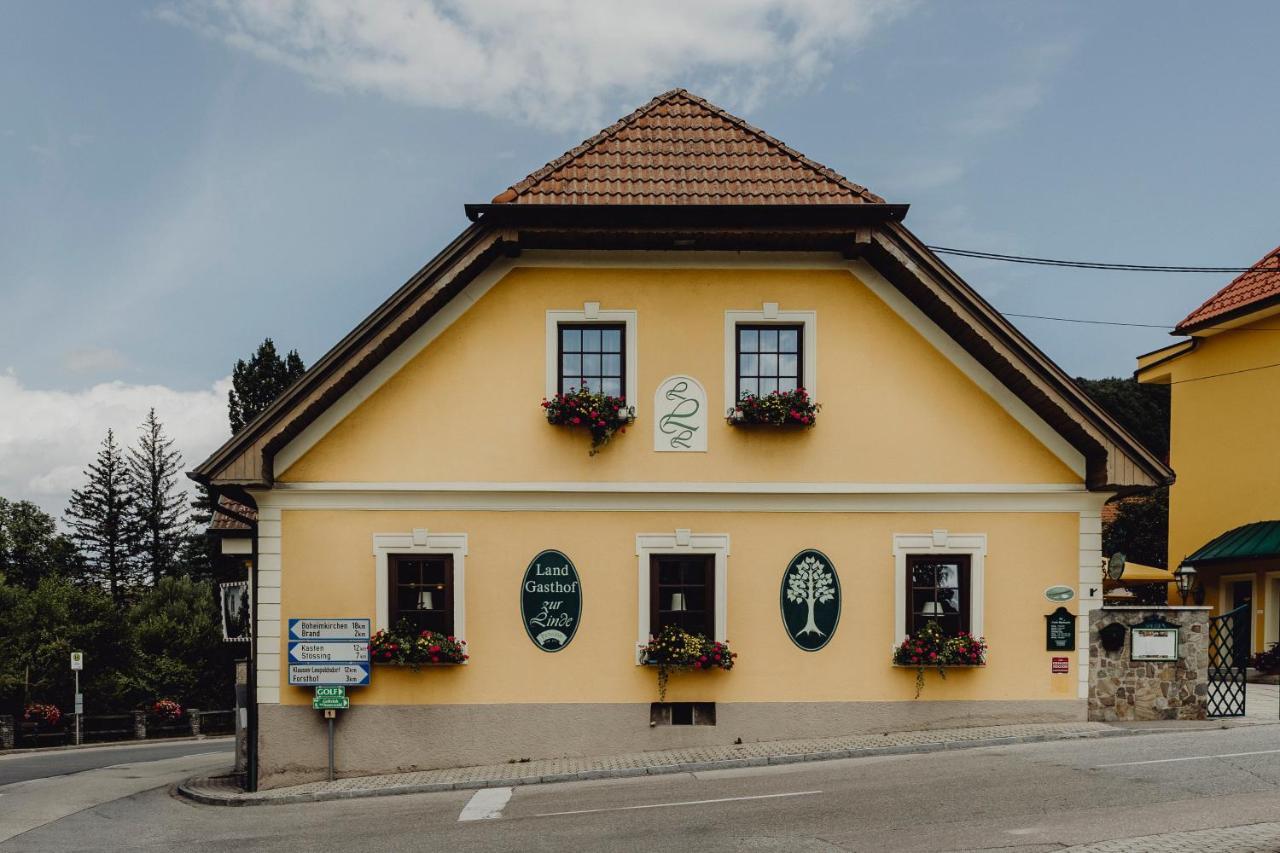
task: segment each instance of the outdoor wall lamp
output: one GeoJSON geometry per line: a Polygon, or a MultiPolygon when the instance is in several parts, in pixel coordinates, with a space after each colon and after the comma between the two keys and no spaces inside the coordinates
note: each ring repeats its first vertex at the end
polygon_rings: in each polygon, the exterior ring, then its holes
{"type": "Polygon", "coordinates": [[[1197,572],[1194,567],[1184,561],[1177,569],[1174,574],[1181,597],[1183,605],[1187,605],[1191,591],[1195,584],[1197,572]]]}

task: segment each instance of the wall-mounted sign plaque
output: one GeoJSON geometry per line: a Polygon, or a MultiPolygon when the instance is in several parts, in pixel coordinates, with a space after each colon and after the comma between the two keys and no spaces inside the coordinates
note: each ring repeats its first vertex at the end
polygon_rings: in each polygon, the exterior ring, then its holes
{"type": "Polygon", "coordinates": [[[1076,616],[1060,606],[1052,614],[1046,615],[1046,651],[1067,651],[1075,649],[1076,616]]]}
{"type": "Polygon", "coordinates": [[[1131,641],[1131,661],[1178,661],[1179,629],[1177,625],[1154,616],[1130,629],[1131,641]]]}
{"type": "Polygon", "coordinates": [[[582,604],[581,582],[575,566],[565,554],[556,550],[545,550],[538,554],[529,565],[524,574],[521,591],[521,611],[523,624],[532,642],[543,651],[556,652],[568,645],[576,632],[581,618],[582,604]]]}
{"type": "Polygon", "coordinates": [[[793,643],[805,651],[818,651],[829,642],[838,624],[841,610],[841,591],[837,573],[830,560],[820,551],[809,549],[801,552],[792,559],[783,575],[780,594],[782,616],[785,629],[793,643]]]}
{"type": "Polygon", "coordinates": [[[1056,585],[1047,588],[1044,592],[1045,598],[1052,602],[1064,602],[1072,600],[1075,596],[1075,592],[1072,587],[1064,585],[1056,585]]]}
{"type": "Polygon", "coordinates": [[[654,451],[686,451],[705,452],[707,448],[707,400],[705,391],[697,380],[689,376],[677,375],[665,379],[656,389],[654,401],[654,451]]]}
{"type": "Polygon", "coordinates": [[[1069,674],[1069,658],[1065,657],[1053,657],[1051,660],[1051,674],[1069,674]]]}
{"type": "Polygon", "coordinates": [[[1126,628],[1122,623],[1114,622],[1100,629],[1099,634],[1100,639],[1103,649],[1108,652],[1116,652],[1122,649],[1124,645],[1126,632],[1126,628]]]}

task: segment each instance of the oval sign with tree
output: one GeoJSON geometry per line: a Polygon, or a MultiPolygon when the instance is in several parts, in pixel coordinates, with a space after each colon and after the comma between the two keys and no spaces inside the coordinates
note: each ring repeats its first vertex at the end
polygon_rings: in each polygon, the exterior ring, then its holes
{"type": "Polygon", "coordinates": [[[792,559],[783,575],[780,596],[781,610],[784,627],[793,643],[805,651],[818,651],[829,642],[838,625],[841,609],[841,591],[838,576],[830,559],[820,551],[807,548],[792,559]]]}
{"type": "Polygon", "coordinates": [[[522,580],[521,603],[522,621],[532,642],[543,651],[556,652],[568,645],[576,632],[581,617],[582,605],[581,581],[573,563],[565,554],[557,550],[545,550],[536,555],[527,568],[522,580]]]}

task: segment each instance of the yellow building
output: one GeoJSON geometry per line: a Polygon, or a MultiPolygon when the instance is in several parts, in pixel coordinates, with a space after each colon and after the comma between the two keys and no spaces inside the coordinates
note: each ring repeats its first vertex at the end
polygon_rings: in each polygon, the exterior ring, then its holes
{"type": "Polygon", "coordinates": [[[257,777],[267,787],[315,777],[325,765],[324,726],[302,674],[326,652],[290,647],[290,619],[355,617],[465,638],[470,657],[458,666],[373,666],[370,685],[352,688],[338,724],[338,771],[353,774],[473,763],[971,723],[1084,719],[1087,621],[1052,673],[1045,618],[1061,604],[1079,614],[1101,605],[1100,506],[1113,495],[1168,482],[1172,474],[902,225],[905,212],[702,99],[678,89],[661,96],[484,204],[466,207],[472,224],[192,476],[252,510],[254,572],[257,777]],[[932,677],[917,700],[914,668],[891,665],[894,647],[929,621],[988,639],[987,664],[932,677]],[[731,670],[675,672],[663,701],[641,648],[668,624],[728,645],[738,655],[731,670]],[[565,405],[556,395],[581,387],[624,399],[635,419],[592,454],[586,425],[552,425],[565,405]],[[751,423],[780,398],[782,425],[751,423]]]}
{"type": "Polygon", "coordinates": [[[1177,484],[1170,490],[1169,565],[1187,562],[1196,568],[1205,602],[1221,614],[1246,604],[1251,617],[1244,622],[1250,636],[1236,638],[1243,650],[1261,651],[1280,639],[1280,460],[1265,445],[1280,429],[1280,318],[1280,252],[1277,248],[1191,313],[1174,331],[1189,338],[1138,358],[1137,378],[1142,382],[1171,385],[1171,465],[1177,472],[1177,484]]]}

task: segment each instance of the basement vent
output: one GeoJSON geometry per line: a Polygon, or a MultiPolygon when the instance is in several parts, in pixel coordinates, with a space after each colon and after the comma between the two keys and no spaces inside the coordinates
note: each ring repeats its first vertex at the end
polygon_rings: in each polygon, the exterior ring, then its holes
{"type": "Polygon", "coordinates": [[[675,703],[651,703],[651,726],[663,725],[681,726],[700,725],[716,726],[716,705],[712,702],[679,702],[675,703]]]}

